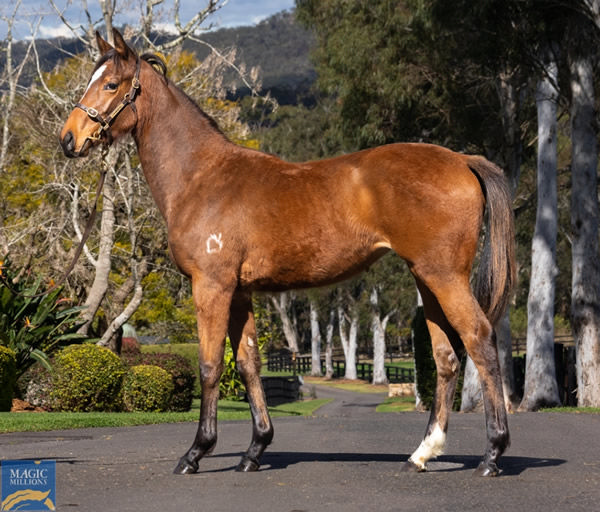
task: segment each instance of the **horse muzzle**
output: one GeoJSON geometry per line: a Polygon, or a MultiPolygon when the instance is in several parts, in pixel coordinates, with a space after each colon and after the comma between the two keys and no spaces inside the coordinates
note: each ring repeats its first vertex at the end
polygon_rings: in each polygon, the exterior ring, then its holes
{"type": "Polygon", "coordinates": [[[75,150],[76,143],[72,132],[69,130],[60,141],[61,146],[66,157],[70,158],[83,157],[87,155],[91,146],[91,142],[89,138],[86,139],[79,151],[75,150]]]}

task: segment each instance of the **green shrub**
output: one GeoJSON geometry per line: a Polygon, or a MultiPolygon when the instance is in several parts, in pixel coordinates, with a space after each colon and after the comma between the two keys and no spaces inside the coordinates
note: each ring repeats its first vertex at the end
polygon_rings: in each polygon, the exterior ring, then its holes
{"type": "Polygon", "coordinates": [[[12,406],[13,391],[16,383],[16,356],[13,350],[9,348],[0,345],[0,412],[10,411],[12,406]]]}
{"type": "Polygon", "coordinates": [[[422,404],[425,409],[431,409],[435,392],[437,377],[437,373],[434,359],[432,353],[431,338],[428,330],[424,313],[423,307],[418,307],[412,322],[413,347],[415,360],[416,380],[417,388],[422,404]]]}
{"type": "Polygon", "coordinates": [[[229,339],[227,338],[224,356],[224,368],[219,385],[219,394],[221,399],[241,400],[243,396],[244,385],[237,369],[235,358],[229,339]]]}
{"type": "Polygon", "coordinates": [[[59,410],[82,412],[97,411],[116,411],[121,409],[121,391],[123,379],[127,371],[120,358],[108,349],[94,345],[87,344],[67,347],[57,354],[54,360],[53,385],[50,397],[56,402],[55,407],[59,410]]]}
{"type": "Polygon", "coordinates": [[[169,411],[180,412],[186,412],[190,410],[192,402],[195,378],[195,373],[188,360],[184,357],[176,354],[160,353],[144,353],[136,354],[132,353],[122,354],[123,361],[129,366],[144,365],[152,365],[157,366],[165,370],[171,375],[174,388],[168,409],[169,411]]]}
{"type": "Polygon", "coordinates": [[[168,409],[174,388],[171,375],[165,370],[157,366],[151,365],[139,365],[132,367],[125,377],[123,384],[123,402],[125,410],[130,411],[162,412],[168,409]]]}

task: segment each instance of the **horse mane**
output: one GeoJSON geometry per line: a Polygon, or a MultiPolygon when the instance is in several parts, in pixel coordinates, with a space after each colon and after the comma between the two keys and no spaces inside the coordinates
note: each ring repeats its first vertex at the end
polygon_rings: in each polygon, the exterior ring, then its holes
{"type": "Polygon", "coordinates": [[[153,53],[148,52],[141,55],[140,58],[144,60],[150,64],[154,70],[161,74],[165,79],[167,76],[167,68],[166,64],[163,59],[159,56],[153,53]]]}
{"type": "Polygon", "coordinates": [[[215,120],[209,115],[205,113],[191,97],[167,78],[167,67],[165,61],[159,56],[150,52],[146,52],[139,57],[147,62],[148,62],[157,73],[160,74],[167,84],[172,84],[193,106],[209,123],[211,127],[225,137],[225,135],[215,120]]]}

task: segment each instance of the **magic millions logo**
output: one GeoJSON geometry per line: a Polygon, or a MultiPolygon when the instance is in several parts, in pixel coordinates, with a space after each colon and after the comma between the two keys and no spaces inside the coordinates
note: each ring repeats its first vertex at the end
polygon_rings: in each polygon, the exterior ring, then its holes
{"type": "Polygon", "coordinates": [[[0,511],[52,511],[56,510],[56,461],[38,461],[15,460],[1,462],[1,502],[0,511]]]}

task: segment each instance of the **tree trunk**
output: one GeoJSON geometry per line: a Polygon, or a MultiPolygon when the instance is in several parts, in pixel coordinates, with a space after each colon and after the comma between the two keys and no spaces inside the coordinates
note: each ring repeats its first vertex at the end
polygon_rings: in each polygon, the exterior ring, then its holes
{"type": "Polygon", "coordinates": [[[108,168],[104,185],[103,193],[99,248],[96,260],[94,280],[86,298],[85,304],[86,308],[81,315],[84,321],[78,332],[82,334],[88,334],[91,324],[107,292],[109,285],[109,276],[111,268],[111,254],[114,243],[115,214],[114,209],[114,173],[117,157],[117,152],[115,148],[111,147],[105,161],[108,168]]]}
{"type": "Polygon", "coordinates": [[[509,310],[507,309],[504,314],[498,322],[495,327],[497,342],[499,361],[501,372],[504,399],[506,408],[508,412],[513,412],[515,406],[518,405],[518,398],[516,390],[512,352],[512,341],[510,329],[509,310]]]}
{"type": "Polygon", "coordinates": [[[554,354],[554,308],[556,264],[557,212],[557,108],[558,91],[556,90],[557,68],[556,62],[550,56],[545,74],[538,82],[536,98],[538,122],[537,208],[535,229],[532,244],[532,264],[528,302],[527,355],[524,394],[520,407],[521,410],[536,410],[544,406],[554,406],[560,404],[556,376],[554,354]]]}
{"type": "Polygon", "coordinates": [[[335,310],[331,309],[327,326],[326,333],[326,342],[325,365],[325,377],[329,379],[333,378],[334,372],[333,364],[332,360],[333,344],[333,338],[335,318],[335,310]]]}
{"type": "Polygon", "coordinates": [[[577,382],[578,387],[577,396],[579,406],[600,406],[600,255],[598,239],[598,217],[599,213],[597,169],[598,161],[597,129],[595,108],[593,67],[591,57],[571,56],[569,60],[572,101],[571,106],[572,170],[571,211],[572,243],[572,299],[571,303],[572,325],[576,346],[577,382]]]}
{"type": "Polygon", "coordinates": [[[338,306],[338,315],[339,331],[345,359],[345,379],[357,380],[356,356],[357,346],[358,324],[358,314],[356,311],[352,311],[352,315],[349,321],[349,328],[346,332],[346,323],[348,323],[345,313],[342,307],[338,306]]]}
{"type": "Polygon", "coordinates": [[[471,358],[469,356],[465,366],[461,399],[460,412],[471,412],[480,410],[483,406],[483,402],[480,382],[479,378],[479,374],[471,358]]]}
{"type": "Polygon", "coordinates": [[[376,287],[373,288],[370,298],[373,313],[372,314],[373,351],[373,376],[372,385],[383,385],[389,383],[385,371],[385,353],[386,349],[385,338],[385,331],[390,315],[386,315],[382,321],[378,301],[378,292],[376,287]]]}
{"type": "Polygon", "coordinates": [[[276,296],[275,295],[271,296],[271,301],[279,314],[282,324],[283,332],[290,351],[295,354],[299,352],[298,335],[288,311],[292,302],[292,298],[290,292],[283,292],[276,296]]]}
{"type": "Polygon", "coordinates": [[[322,376],[321,367],[321,347],[322,339],[319,325],[318,312],[315,303],[311,299],[310,304],[310,314],[311,336],[311,376],[316,376],[318,377],[322,376]]]}

